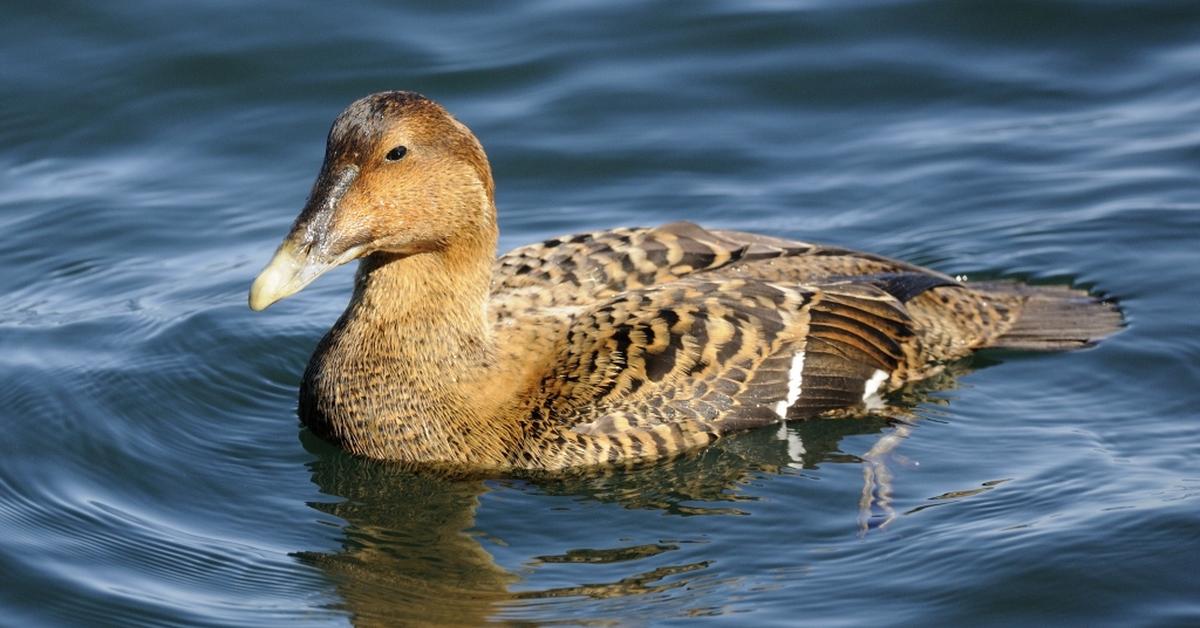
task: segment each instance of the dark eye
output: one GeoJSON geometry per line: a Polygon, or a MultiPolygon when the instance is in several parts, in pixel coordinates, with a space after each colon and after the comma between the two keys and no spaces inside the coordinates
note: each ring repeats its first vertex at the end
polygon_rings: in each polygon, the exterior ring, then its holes
{"type": "Polygon", "coordinates": [[[385,159],[389,161],[398,161],[406,155],[408,149],[402,145],[392,149],[386,154],[385,159]]]}

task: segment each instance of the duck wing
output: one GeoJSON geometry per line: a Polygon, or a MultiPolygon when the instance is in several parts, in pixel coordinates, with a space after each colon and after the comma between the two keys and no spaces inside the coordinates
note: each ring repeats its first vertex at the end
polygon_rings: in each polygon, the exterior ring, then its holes
{"type": "Polygon", "coordinates": [[[880,393],[933,374],[977,348],[995,346],[1043,350],[1088,346],[1124,324],[1118,308],[1075,288],[1004,283],[966,284],[939,272],[861,252],[734,231],[708,231],[690,223],[675,223],[652,229],[624,229],[568,236],[519,249],[498,259],[490,309],[504,329],[525,329],[512,354],[544,357],[545,371],[535,396],[529,433],[536,436],[515,466],[554,468],[651,458],[705,445],[727,432],[876,404],[880,393]]]}
{"type": "Polygon", "coordinates": [[[736,279],[717,281],[694,277],[655,287],[625,292],[579,314],[557,348],[556,366],[543,379],[533,421],[549,439],[529,449],[539,455],[538,466],[559,468],[625,460],[650,459],[705,445],[726,433],[860,405],[902,379],[910,364],[922,360],[913,324],[900,301],[880,288],[865,284],[805,286],[736,279]]]}
{"type": "Polygon", "coordinates": [[[568,235],[521,247],[498,258],[493,272],[492,303],[511,303],[518,308],[544,308],[593,304],[622,292],[668,283],[690,275],[727,267],[734,264],[802,254],[814,249],[815,245],[736,232],[711,232],[689,222],[677,222],[654,228],[624,228],[568,235]]]}
{"type": "Polygon", "coordinates": [[[747,278],[790,283],[813,283],[873,275],[877,282],[891,282],[895,287],[907,282],[914,295],[935,285],[948,285],[958,283],[947,275],[881,256],[841,248],[736,231],[707,230],[691,222],[676,222],[653,228],[625,228],[567,235],[518,248],[498,258],[494,268],[491,302],[508,314],[529,310],[590,305],[624,292],[663,284],[701,274],[711,277],[747,278]]]}

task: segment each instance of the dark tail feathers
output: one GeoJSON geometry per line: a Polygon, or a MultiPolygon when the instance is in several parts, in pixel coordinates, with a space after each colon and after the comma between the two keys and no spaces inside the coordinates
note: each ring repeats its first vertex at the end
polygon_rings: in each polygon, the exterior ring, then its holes
{"type": "Polygon", "coordinates": [[[1124,317],[1116,303],[1100,299],[1083,290],[1062,286],[1032,286],[1023,284],[998,282],[989,284],[971,284],[973,288],[1019,295],[1026,298],[1019,318],[1013,327],[995,341],[991,346],[1011,349],[1048,351],[1077,349],[1090,346],[1124,328],[1124,317]]]}

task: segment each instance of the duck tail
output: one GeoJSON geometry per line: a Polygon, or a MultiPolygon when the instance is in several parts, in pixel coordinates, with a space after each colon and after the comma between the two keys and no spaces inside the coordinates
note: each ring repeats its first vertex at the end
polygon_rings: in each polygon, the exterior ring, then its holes
{"type": "Polygon", "coordinates": [[[1125,325],[1124,315],[1116,302],[1093,295],[1084,290],[1063,286],[1032,286],[1024,284],[999,282],[992,284],[972,284],[973,288],[1024,297],[1020,315],[1013,326],[988,346],[1021,350],[1045,351],[1068,350],[1088,347],[1121,330],[1125,325]]]}

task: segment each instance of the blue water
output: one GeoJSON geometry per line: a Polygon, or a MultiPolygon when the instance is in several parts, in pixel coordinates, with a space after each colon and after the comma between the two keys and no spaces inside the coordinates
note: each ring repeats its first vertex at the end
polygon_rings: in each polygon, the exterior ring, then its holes
{"type": "Polygon", "coordinates": [[[1200,624],[1200,122],[1200,3],[1049,2],[782,1],[624,2],[437,3],[97,3],[9,4],[0,28],[0,624],[216,625],[566,623],[788,625],[1200,624]],[[647,468],[553,482],[436,480],[344,456],[301,430],[295,415],[296,384],[312,348],[346,303],[352,269],[341,269],[259,316],[246,309],[246,290],[302,205],[321,160],[328,123],[351,100],[380,89],[415,89],[439,100],[478,133],[494,164],[504,249],[571,231],[682,220],[861,248],[977,278],[1004,276],[1087,286],[1121,301],[1130,327],[1095,349],[1059,355],[984,354],[904,398],[910,416],[812,422],[737,436],[702,454],[647,468]]]}

